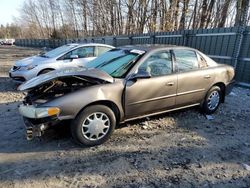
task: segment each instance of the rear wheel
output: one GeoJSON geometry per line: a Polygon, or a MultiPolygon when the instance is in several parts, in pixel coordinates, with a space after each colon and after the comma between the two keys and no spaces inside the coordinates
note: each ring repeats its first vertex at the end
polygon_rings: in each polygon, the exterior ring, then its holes
{"type": "Polygon", "coordinates": [[[215,112],[218,108],[221,102],[222,96],[221,90],[220,87],[216,86],[213,86],[208,92],[205,98],[202,109],[204,113],[209,114],[211,114],[215,112]]]}
{"type": "Polygon", "coordinates": [[[103,105],[94,105],[88,107],[81,112],[72,123],[71,128],[72,137],[73,137],[76,142],[82,145],[87,146],[93,146],[101,144],[108,140],[108,139],[111,135],[115,127],[116,123],[116,119],[113,111],[109,108],[103,105]]]}

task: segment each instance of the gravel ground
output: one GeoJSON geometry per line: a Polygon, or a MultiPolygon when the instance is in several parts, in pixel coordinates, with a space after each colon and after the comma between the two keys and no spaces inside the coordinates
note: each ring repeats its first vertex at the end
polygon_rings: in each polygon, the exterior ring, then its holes
{"type": "Polygon", "coordinates": [[[118,127],[110,140],[101,146],[89,148],[81,148],[73,143],[67,126],[48,131],[42,138],[26,141],[24,134],[25,130],[21,118],[18,113],[17,108],[24,94],[16,92],[16,86],[6,75],[6,70],[12,65],[14,60],[39,52],[38,50],[14,47],[0,47],[0,68],[1,72],[0,85],[0,187],[186,187],[250,187],[250,90],[236,87],[213,116],[214,120],[208,120],[195,108],[175,112],[131,122],[118,127]]]}

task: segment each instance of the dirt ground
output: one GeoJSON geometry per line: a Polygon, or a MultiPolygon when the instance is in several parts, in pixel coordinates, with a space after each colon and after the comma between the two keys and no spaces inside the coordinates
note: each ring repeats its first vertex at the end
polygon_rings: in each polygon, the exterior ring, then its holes
{"type": "Polygon", "coordinates": [[[250,187],[250,90],[236,87],[219,109],[213,116],[214,120],[208,120],[195,108],[175,112],[131,122],[118,127],[110,140],[101,146],[89,148],[81,148],[73,142],[67,127],[59,127],[55,130],[51,130],[40,139],[27,141],[24,134],[25,130],[22,120],[18,112],[17,107],[24,95],[16,91],[16,85],[7,76],[7,71],[14,61],[29,55],[38,53],[38,50],[15,47],[0,47],[0,69],[1,73],[0,82],[0,187],[145,187],[233,187],[250,187]]]}

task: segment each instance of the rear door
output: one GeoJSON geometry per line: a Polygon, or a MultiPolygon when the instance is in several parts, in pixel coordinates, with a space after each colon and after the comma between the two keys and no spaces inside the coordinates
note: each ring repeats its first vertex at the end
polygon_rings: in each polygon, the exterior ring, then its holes
{"type": "Polygon", "coordinates": [[[96,46],[95,49],[95,57],[97,57],[101,55],[110,50],[111,50],[111,48],[106,46],[96,46]]]}
{"type": "Polygon", "coordinates": [[[212,81],[214,78],[213,68],[207,68],[205,60],[194,50],[188,49],[176,49],[173,50],[175,58],[175,62],[177,73],[178,84],[177,86],[176,107],[184,106],[189,105],[196,104],[201,102],[205,96],[207,91],[211,85],[212,81]]]}
{"type": "Polygon", "coordinates": [[[151,78],[147,78],[128,81],[126,86],[125,95],[125,110],[126,118],[132,118],[135,116],[145,115],[161,111],[172,108],[175,104],[176,91],[177,87],[177,74],[172,74],[173,70],[172,57],[170,51],[160,51],[152,54],[139,66],[138,70],[145,71],[151,74],[151,78]]]}

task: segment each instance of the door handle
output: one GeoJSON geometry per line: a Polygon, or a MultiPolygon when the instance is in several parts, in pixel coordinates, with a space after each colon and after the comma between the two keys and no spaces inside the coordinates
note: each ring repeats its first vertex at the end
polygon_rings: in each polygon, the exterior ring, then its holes
{"type": "Polygon", "coordinates": [[[174,82],[170,82],[166,83],[166,86],[173,86],[174,84],[174,82]]]}
{"type": "Polygon", "coordinates": [[[210,75],[206,75],[206,76],[203,77],[207,79],[211,78],[211,76],[210,75]]]}

